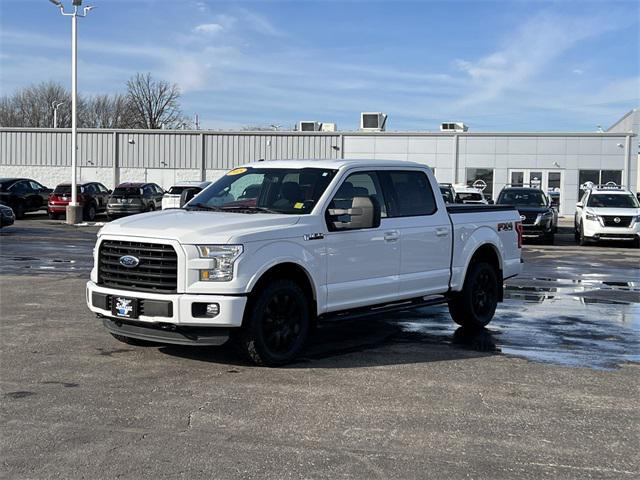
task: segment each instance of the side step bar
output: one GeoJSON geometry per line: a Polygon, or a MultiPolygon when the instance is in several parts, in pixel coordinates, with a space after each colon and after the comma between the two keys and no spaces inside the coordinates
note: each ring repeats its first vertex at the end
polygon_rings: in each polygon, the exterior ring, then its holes
{"type": "Polygon", "coordinates": [[[386,313],[429,306],[440,305],[448,302],[448,298],[444,296],[431,296],[427,297],[419,297],[398,302],[388,303],[365,307],[328,313],[318,317],[318,322],[329,322],[370,316],[382,313],[386,313]]]}

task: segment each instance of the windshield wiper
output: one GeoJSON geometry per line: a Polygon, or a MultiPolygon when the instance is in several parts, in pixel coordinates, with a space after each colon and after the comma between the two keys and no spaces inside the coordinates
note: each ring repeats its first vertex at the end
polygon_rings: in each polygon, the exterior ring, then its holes
{"type": "Polygon", "coordinates": [[[217,206],[211,206],[201,203],[196,203],[198,204],[189,205],[184,208],[187,210],[199,210],[216,211],[220,211],[224,210],[221,207],[217,206]]]}
{"type": "Polygon", "coordinates": [[[240,213],[242,212],[251,213],[262,213],[281,214],[282,212],[271,209],[265,207],[251,206],[245,206],[238,205],[234,206],[224,206],[220,209],[227,211],[232,211],[240,213]]]}

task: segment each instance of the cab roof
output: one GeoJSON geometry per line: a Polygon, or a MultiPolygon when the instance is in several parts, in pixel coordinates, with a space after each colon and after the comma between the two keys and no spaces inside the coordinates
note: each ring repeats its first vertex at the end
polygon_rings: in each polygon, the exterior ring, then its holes
{"type": "Polygon", "coordinates": [[[398,160],[368,159],[320,159],[316,160],[268,160],[249,163],[240,166],[246,168],[250,167],[255,168],[280,168],[299,169],[303,168],[338,169],[353,167],[363,166],[363,164],[370,165],[375,168],[385,167],[408,168],[425,168],[427,165],[415,162],[398,160]]]}

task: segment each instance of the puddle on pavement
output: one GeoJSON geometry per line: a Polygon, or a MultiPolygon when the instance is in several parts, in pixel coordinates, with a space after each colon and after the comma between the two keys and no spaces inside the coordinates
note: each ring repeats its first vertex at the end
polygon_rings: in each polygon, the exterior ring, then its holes
{"type": "Polygon", "coordinates": [[[451,321],[446,307],[434,307],[396,314],[392,317],[403,331],[413,335],[420,334],[424,340],[461,346],[481,351],[501,351],[505,354],[522,357],[532,361],[598,369],[612,369],[628,362],[640,362],[640,303],[624,302],[611,299],[586,298],[556,293],[559,289],[526,287],[508,289],[504,303],[500,305],[494,319],[486,329],[475,331],[465,331],[451,321]]]}

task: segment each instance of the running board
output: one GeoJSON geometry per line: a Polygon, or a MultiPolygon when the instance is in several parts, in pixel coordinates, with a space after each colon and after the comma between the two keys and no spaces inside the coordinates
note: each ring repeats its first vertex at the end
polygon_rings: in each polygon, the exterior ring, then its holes
{"type": "Polygon", "coordinates": [[[426,297],[421,297],[395,302],[353,309],[327,313],[319,316],[318,319],[319,322],[332,322],[347,319],[351,319],[370,316],[382,313],[386,313],[437,305],[447,303],[448,299],[443,296],[430,296],[426,297]]]}

